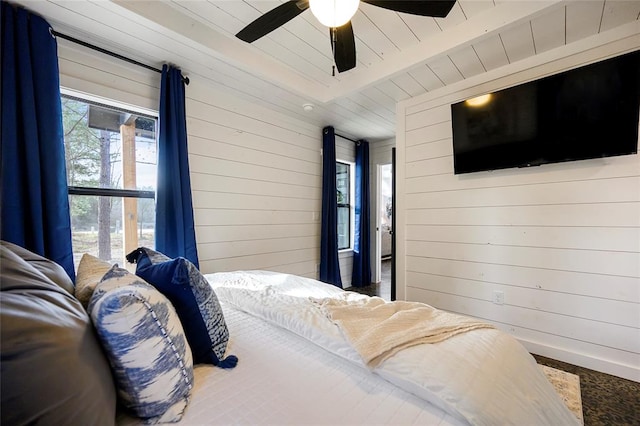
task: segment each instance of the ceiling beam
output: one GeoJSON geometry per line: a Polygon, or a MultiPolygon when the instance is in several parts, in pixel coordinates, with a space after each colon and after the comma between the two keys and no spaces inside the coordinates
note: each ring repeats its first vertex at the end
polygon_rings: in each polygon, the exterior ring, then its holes
{"type": "Polygon", "coordinates": [[[145,19],[156,26],[156,30],[172,37],[181,37],[184,43],[197,44],[202,50],[219,59],[227,62],[257,77],[268,81],[317,103],[325,104],[348,96],[381,81],[401,74],[416,66],[438,58],[464,46],[469,46],[508,28],[530,20],[546,12],[564,5],[567,0],[539,0],[505,1],[431,38],[427,41],[417,44],[371,67],[353,70],[341,80],[327,87],[313,81],[260,51],[249,44],[222,34],[201,22],[180,12],[163,2],[147,0],[112,0],[113,4],[138,15],[138,19],[145,19]]]}
{"type": "Polygon", "coordinates": [[[209,54],[261,78],[304,96],[318,101],[328,88],[308,79],[300,73],[286,66],[247,43],[235,38],[224,35],[197,20],[179,12],[174,8],[162,2],[150,0],[112,0],[113,3],[156,25],[156,30],[172,36],[182,38],[184,43],[191,44],[196,43],[209,54]]]}

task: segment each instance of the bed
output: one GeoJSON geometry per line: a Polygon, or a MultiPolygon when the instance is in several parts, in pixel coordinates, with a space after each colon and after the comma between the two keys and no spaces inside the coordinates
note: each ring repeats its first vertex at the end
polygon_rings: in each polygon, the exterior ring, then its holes
{"type": "MultiPolygon", "coordinates": [[[[251,424],[407,424],[452,425],[539,424],[579,424],[526,350],[512,336],[470,320],[465,330],[433,343],[410,342],[380,356],[366,352],[337,313],[365,308],[374,301],[384,308],[395,305],[306,278],[265,271],[240,271],[209,274],[202,277],[205,286],[217,296],[229,334],[226,352],[240,359],[234,369],[196,364],[176,425],[251,424]]],[[[11,244],[1,243],[1,282],[2,424],[80,424],[129,425],[145,423],[123,410],[116,411],[117,373],[94,332],[96,326],[81,303],[80,274],[74,287],[60,266],[11,244]]],[[[101,277],[97,289],[109,282],[107,273],[94,268],[94,276],[101,277]]],[[[367,330],[380,329],[367,323],[367,330]]]]}
{"type": "MultiPolygon", "coordinates": [[[[209,366],[196,367],[193,397],[179,424],[425,424],[433,425],[558,424],[578,424],[577,420],[560,399],[533,359],[515,339],[494,328],[484,328],[462,333],[436,344],[420,344],[403,349],[373,368],[367,366],[359,354],[321,308],[321,301],[330,298],[345,298],[354,303],[370,299],[308,278],[265,271],[238,271],[205,275],[222,304],[231,336],[228,351],[237,355],[240,361],[234,370],[222,370],[209,366]]],[[[136,424],[132,418],[120,415],[119,424],[136,424]]]]}

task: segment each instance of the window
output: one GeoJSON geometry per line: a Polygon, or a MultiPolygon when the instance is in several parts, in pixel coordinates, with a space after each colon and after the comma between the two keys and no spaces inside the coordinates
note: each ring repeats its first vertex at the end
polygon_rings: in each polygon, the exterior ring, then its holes
{"type": "Polygon", "coordinates": [[[156,157],[156,118],[144,114],[94,103],[76,98],[62,96],[62,108],[66,163],[75,269],[77,269],[82,253],[88,253],[107,261],[126,266],[125,255],[139,246],[154,247],[155,227],[155,197],[157,162],[156,157]]]}
{"type": "Polygon", "coordinates": [[[354,203],[353,202],[354,185],[353,178],[353,163],[349,163],[337,161],[336,166],[337,207],[338,250],[346,250],[352,248],[353,244],[353,215],[352,211],[354,203]]]}

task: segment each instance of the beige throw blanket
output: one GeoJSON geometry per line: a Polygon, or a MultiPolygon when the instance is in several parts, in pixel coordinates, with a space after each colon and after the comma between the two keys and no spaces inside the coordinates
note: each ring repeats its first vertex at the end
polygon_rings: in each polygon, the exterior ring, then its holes
{"type": "Polygon", "coordinates": [[[425,343],[437,343],[461,333],[480,328],[494,328],[492,325],[464,316],[442,311],[422,303],[401,301],[387,302],[378,297],[364,298],[355,298],[347,292],[340,298],[312,299],[328,317],[337,325],[354,348],[361,356],[366,364],[372,368],[404,348],[425,343]]]}

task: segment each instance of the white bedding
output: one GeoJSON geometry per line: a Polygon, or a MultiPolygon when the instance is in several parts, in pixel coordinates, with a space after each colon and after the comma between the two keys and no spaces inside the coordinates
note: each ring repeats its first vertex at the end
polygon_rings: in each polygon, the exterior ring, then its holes
{"type": "MultiPolygon", "coordinates": [[[[515,339],[495,329],[481,329],[459,335],[436,344],[423,344],[402,350],[371,370],[365,366],[357,352],[351,348],[338,329],[309,298],[331,297],[343,293],[341,289],[302,277],[260,271],[207,274],[222,305],[230,334],[228,353],[239,356],[237,368],[226,370],[202,365],[195,368],[195,385],[191,400],[179,425],[258,424],[296,425],[311,424],[334,425],[356,424],[423,425],[571,425],[580,423],[566,407],[533,359],[515,339]]],[[[121,425],[141,424],[139,420],[120,414],[116,422],[121,425]]],[[[358,299],[368,297],[351,292],[347,298],[358,299]]]]}
{"type": "MultiPolygon", "coordinates": [[[[424,344],[405,349],[385,361],[372,371],[379,376],[441,409],[450,416],[450,421],[482,425],[510,424],[525,425],[568,425],[580,423],[562,401],[528,352],[511,336],[496,329],[478,329],[435,344],[424,344]]],[[[341,293],[340,289],[306,278],[262,271],[209,274],[207,278],[221,300],[270,323],[291,331],[351,363],[365,368],[358,354],[343,337],[339,330],[310,299],[329,297],[341,293]]],[[[355,299],[367,297],[353,293],[350,297],[355,299]]]]}
{"type": "MultiPolygon", "coordinates": [[[[221,297],[221,303],[230,333],[229,352],[239,356],[239,362],[235,369],[228,370],[202,365],[195,367],[193,395],[181,421],[174,425],[338,425],[342,424],[393,425],[463,425],[441,410],[345,359],[319,349],[316,345],[288,331],[236,309],[221,297]]],[[[120,413],[116,422],[120,425],[140,425],[141,421],[120,413]]]]}

